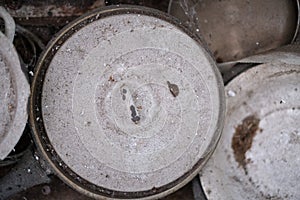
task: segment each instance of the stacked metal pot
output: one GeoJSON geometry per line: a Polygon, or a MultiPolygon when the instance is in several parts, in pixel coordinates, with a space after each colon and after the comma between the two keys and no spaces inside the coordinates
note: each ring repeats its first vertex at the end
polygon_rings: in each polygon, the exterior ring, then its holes
{"type": "MultiPolygon", "coordinates": [[[[200,173],[200,177],[204,192],[203,199],[296,199],[300,196],[298,183],[300,164],[297,154],[300,150],[299,114],[300,104],[300,70],[299,65],[300,55],[295,46],[278,48],[295,40],[298,28],[298,2],[268,1],[178,1],[170,1],[169,13],[180,19],[150,8],[134,6],[115,6],[96,10],[81,17],[62,29],[50,43],[40,57],[34,73],[29,110],[34,141],[40,154],[58,177],[77,191],[97,199],[154,199],[161,198],[179,189],[200,173]],[[234,78],[232,70],[250,68],[234,78]],[[225,89],[220,70],[224,76],[231,74],[225,89]],[[253,17],[247,18],[248,13],[258,18],[260,23],[253,22],[253,17]],[[264,8],[273,8],[266,12],[264,8]],[[265,51],[277,48],[270,52],[265,51]]],[[[27,82],[18,78],[8,81],[3,71],[3,89],[10,82],[18,91],[12,93],[25,99],[29,96],[27,82]],[[16,81],[23,81],[20,86],[16,81]]],[[[5,64],[4,69],[17,65],[18,57],[10,57],[15,64],[5,64]]],[[[23,107],[22,116],[26,116],[26,100],[21,100],[23,107]]],[[[11,149],[2,144],[10,144],[4,141],[0,146],[9,153],[11,149]]],[[[18,125],[24,127],[25,117],[18,125]]],[[[14,130],[20,135],[22,130],[14,130]]],[[[1,117],[8,118],[4,112],[1,117]]]]}

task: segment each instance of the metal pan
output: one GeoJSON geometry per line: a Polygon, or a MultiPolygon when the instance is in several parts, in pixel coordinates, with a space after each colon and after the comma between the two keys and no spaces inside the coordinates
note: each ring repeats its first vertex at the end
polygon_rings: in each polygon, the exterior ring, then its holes
{"type": "Polygon", "coordinates": [[[36,143],[42,154],[62,180],[77,190],[94,198],[135,199],[150,199],[162,197],[180,188],[188,182],[197,174],[212,152],[219,138],[223,123],[224,111],[224,91],[221,77],[213,60],[195,37],[164,13],[143,7],[120,6],[97,10],[82,17],[63,29],[51,42],[39,60],[32,88],[32,96],[30,104],[30,120],[36,143]]]}
{"type": "Polygon", "coordinates": [[[25,76],[21,69],[21,66],[19,60],[18,55],[12,43],[15,29],[15,25],[13,20],[3,7],[0,6],[0,17],[4,19],[6,30],[4,35],[0,30],[0,101],[0,158],[1,160],[5,159],[7,155],[11,152],[19,140],[22,134],[26,124],[28,116],[27,111],[27,106],[29,94],[29,85],[25,76]]]}
{"type": "Polygon", "coordinates": [[[227,62],[237,60],[252,55],[264,52],[292,42],[294,41],[297,35],[299,26],[299,4],[298,0],[287,1],[283,0],[267,0],[263,1],[259,0],[222,0],[171,0],[169,7],[169,13],[176,17],[189,26],[205,40],[209,48],[219,63],[227,62]]]}
{"type": "MultiPolygon", "coordinates": [[[[207,198],[216,200],[223,199],[230,199],[234,200],[247,199],[284,199],[295,200],[300,198],[300,187],[299,183],[300,175],[300,159],[299,159],[300,145],[300,66],[292,63],[295,58],[295,53],[290,56],[290,62],[280,59],[272,63],[259,65],[250,69],[233,79],[226,87],[227,111],[224,129],[219,144],[206,166],[200,174],[200,178],[207,198]]],[[[300,59],[298,54],[298,64],[300,59]]]]}

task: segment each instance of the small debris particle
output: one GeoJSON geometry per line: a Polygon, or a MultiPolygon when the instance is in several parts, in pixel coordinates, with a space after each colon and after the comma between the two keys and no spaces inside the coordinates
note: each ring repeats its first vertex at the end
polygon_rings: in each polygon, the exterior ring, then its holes
{"type": "Polygon", "coordinates": [[[142,106],[137,106],[137,109],[140,110],[142,109],[142,106]]]}
{"type": "Polygon", "coordinates": [[[13,112],[14,110],[14,106],[11,104],[8,105],[8,110],[9,112],[13,112]]]}
{"type": "Polygon", "coordinates": [[[110,76],[108,81],[114,82],[115,81],[113,77],[114,76],[110,76]]]}
{"type": "Polygon", "coordinates": [[[232,139],[232,144],[231,146],[234,152],[234,155],[235,159],[239,164],[240,167],[241,165],[244,169],[246,174],[247,174],[246,167],[246,165],[248,162],[245,155],[247,151],[251,148],[254,136],[256,135],[257,130],[259,130],[259,122],[260,120],[253,115],[244,118],[242,122],[242,123],[238,125],[235,129],[235,132],[232,139]]]}
{"type": "Polygon", "coordinates": [[[84,110],[82,110],[80,114],[80,116],[83,116],[84,114],[84,110]]]}
{"type": "Polygon", "coordinates": [[[35,160],[37,160],[38,162],[39,159],[40,158],[36,155],[34,155],[35,160]]]}
{"type": "Polygon", "coordinates": [[[138,116],[137,115],[135,108],[132,104],[130,107],[131,113],[131,118],[132,116],[131,120],[135,123],[136,123],[137,125],[138,121],[140,121],[140,117],[138,116]]]}
{"type": "Polygon", "coordinates": [[[233,90],[229,90],[227,93],[229,97],[233,97],[237,95],[236,94],[233,90]]]}
{"type": "Polygon", "coordinates": [[[132,104],[130,107],[131,113],[132,118],[133,117],[137,115],[136,114],[135,108],[132,104]]]}
{"type": "Polygon", "coordinates": [[[125,95],[127,92],[127,90],[123,88],[122,91],[122,99],[123,101],[126,100],[126,95],[125,95]]]}
{"type": "Polygon", "coordinates": [[[174,97],[177,97],[179,93],[179,89],[177,85],[175,84],[173,84],[168,81],[167,82],[168,86],[171,93],[174,97]]]}
{"type": "Polygon", "coordinates": [[[138,116],[136,116],[132,118],[132,121],[136,123],[138,123],[139,120],[140,122],[140,117],[138,116]]]}
{"type": "Polygon", "coordinates": [[[283,100],[280,100],[280,104],[286,103],[285,100],[281,99],[283,100]]]}
{"type": "Polygon", "coordinates": [[[51,193],[51,189],[48,185],[44,185],[46,186],[43,186],[42,190],[42,194],[45,195],[49,195],[51,193]]]}
{"type": "Polygon", "coordinates": [[[83,123],[87,126],[90,126],[91,124],[91,122],[89,121],[87,121],[83,123]]]}

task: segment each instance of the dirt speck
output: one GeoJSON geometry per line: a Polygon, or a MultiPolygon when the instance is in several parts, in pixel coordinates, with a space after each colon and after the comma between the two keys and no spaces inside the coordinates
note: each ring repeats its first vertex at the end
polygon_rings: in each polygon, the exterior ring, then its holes
{"type": "Polygon", "coordinates": [[[253,139],[259,129],[259,125],[260,119],[253,115],[252,115],[243,119],[242,123],[238,125],[235,129],[235,132],[232,139],[232,144],[231,146],[234,152],[234,155],[235,159],[239,164],[240,167],[241,165],[244,169],[246,174],[247,174],[246,168],[246,164],[249,162],[246,158],[245,153],[251,148],[253,139]]]}
{"type": "Polygon", "coordinates": [[[112,77],[114,76],[110,76],[108,80],[108,81],[113,82],[116,80],[112,77]]]}
{"type": "Polygon", "coordinates": [[[14,111],[15,108],[14,105],[10,104],[8,106],[8,110],[10,113],[14,111]]]}
{"type": "Polygon", "coordinates": [[[130,106],[131,114],[131,118],[132,116],[131,120],[135,123],[137,124],[139,122],[140,118],[137,114],[135,107],[132,105],[130,106]]]}
{"type": "Polygon", "coordinates": [[[177,97],[179,93],[179,87],[175,84],[173,84],[168,81],[167,82],[168,86],[171,93],[174,97],[177,97]]]}
{"type": "Polygon", "coordinates": [[[269,76],[268,77],[268,78],[279,77],[279,76],[291,74],[296,73],[296,74],[300,73],[300,71],[298,70],[288,70],[290,71],[278,72],[273,74],[269,76]]]}
{"type": "Polygon", "coordinates": [[[211,190],[209,189],[208,188],[206,192],[208,193],[206,194],[211,194],[211,190]]]}
{"type": "Polygon", "coordinates": [[[42,187],[42,194],[45,195],[49,195],[51,192],[51,188],[47,185],[46,185],[42,187]]]}

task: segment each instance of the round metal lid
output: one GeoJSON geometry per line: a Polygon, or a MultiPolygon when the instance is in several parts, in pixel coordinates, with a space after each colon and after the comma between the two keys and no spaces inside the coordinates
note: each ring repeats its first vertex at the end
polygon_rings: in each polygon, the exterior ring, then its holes
{"type": "MultiPolygon", "coordinates": [[[[0,160],[4,159],[13,149],[19,140],[23,132],[28,117],[27,114],[27,106],[29,94],[29,85],[21,68],[18,55],[11,42],[12,38],[7,38],[0,30],[0,99],[0,160]]],[[[7,16],[6,11],[0,6],[1,17],[7,16]]],[[[8,32],[10,37],[14,35],[8,32]]],[[[11,19],[11,20],[13,24],[13,20],[11,19]]]]}
{"type": "Polygon", "coordinates": [[[245,199],[299,199],[300,193],[299,178],[300,180],[300,161],[299,157],[300,147],[300,97],[299,93],[300,89],[300,70],[299,65],[292,65],[281,63],[275,64],[264,64],[253,68],[245,72],[234,79],[227,85],[225,89],[227,98],[227,112],[224,129],[219,143],[214,153],[207,164],[204,168],[200,176],[204,190],[208,199],[230,199],[234,200],[245,199]]]}
{"type": "Polygon", "coordinates": [[[199,171],[218,141],[224,112],[223,97],[223,84],[215,64],[204,48],[198,43],[198,39],[191,36],[183,29],[173,23],[173,19],[162,13],[151,9],[136,7],[114,7],[96,11],[82,17],[61,31],[57,38],[53,40],[40,60],[33,84],[30,115],[36,141],[42,152],[63,180],[78,190],[94,197],[129,198],[146,198],[161,197],[184,185],[199,171]]]}

